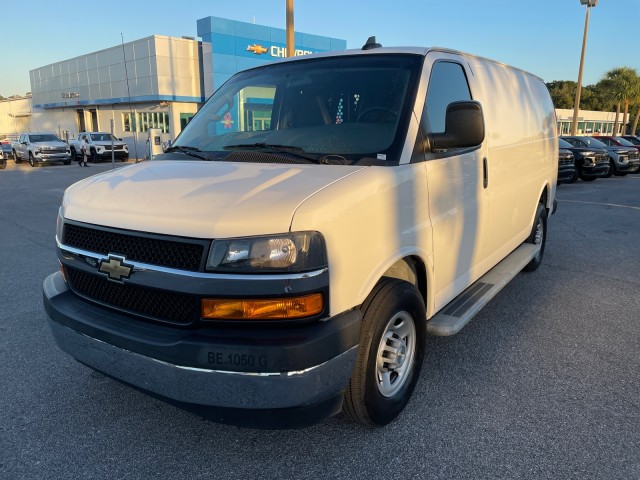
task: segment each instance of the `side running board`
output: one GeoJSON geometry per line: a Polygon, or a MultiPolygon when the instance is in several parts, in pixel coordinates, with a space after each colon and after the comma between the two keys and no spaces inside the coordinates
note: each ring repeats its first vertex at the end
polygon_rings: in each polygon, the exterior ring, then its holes
{"type": "Polygon", "coordinates": [[[441,336],[449,336],[457,333],[516,275],[533,259],[538,252],[540,246],[526,243],[520,246],[488,272],[458,296],[427,322],[427,332],[432,335],[441,336]]]}

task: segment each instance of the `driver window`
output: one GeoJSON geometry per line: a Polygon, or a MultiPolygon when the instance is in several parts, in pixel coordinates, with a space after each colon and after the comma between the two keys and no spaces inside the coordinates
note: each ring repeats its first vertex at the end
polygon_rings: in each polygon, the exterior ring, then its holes
{"type": "Polygon", "coordinates": [[[427,132],[432,133],[444,133],[445,129],[445,119],[447,106],[451,103],[457,101],[467,101],[472,99],[466,77],[463,69],[460,64],[451,62],[441,61],[433,65],[429,83],[428,91],[423,118],[423,125],[427,132]]]}

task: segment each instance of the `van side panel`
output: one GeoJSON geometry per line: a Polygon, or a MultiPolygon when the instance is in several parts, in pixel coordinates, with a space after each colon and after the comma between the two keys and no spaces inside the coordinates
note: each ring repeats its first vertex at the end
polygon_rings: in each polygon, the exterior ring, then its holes
{"type": "Polygon", "coordinates": [[[468,56],[468,60],[473,74],[471,85],[473,97],[482,103],[485,118],[488,173],[488,186],[490,201],[489,237],[487,242],[485,258],[486,268],[490,268],[524,241],[530,233],[536,208],[542,191],[547,185],[550,189],[549,201],[554,199],[557,174],[557,142],[555,116],[552,102],[545,85],[540,79],[523,71],[484,59],[468,56]]]}
{"type": "MultiPolygon", "coordinates": [[[[428,282],[432,271],[430,255],[432,250],[425,162],[391,167],[370,167],[348,177],[348,181],[339,181],[316,193],[301,204],[294,214],[291,231],[315,230],[321,232],[325,238],[328,253],[330,284],[330,314],[335,315],[361,304],[387,270],[400,259],[409,256],[419,256],[426,265],[428,282]]],[[[338,166],[325,166],[322,168],[342,168],[338,166]]]]}

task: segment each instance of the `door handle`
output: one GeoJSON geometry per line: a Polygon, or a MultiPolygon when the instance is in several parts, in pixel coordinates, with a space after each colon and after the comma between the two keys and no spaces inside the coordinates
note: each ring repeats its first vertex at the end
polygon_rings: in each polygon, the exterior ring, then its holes
{"type": "Polygon", "coordinates": [[[483,187],[486,189],[488,186],[488,168],[487,159],[485,156],[483,159],[483,187]]]}

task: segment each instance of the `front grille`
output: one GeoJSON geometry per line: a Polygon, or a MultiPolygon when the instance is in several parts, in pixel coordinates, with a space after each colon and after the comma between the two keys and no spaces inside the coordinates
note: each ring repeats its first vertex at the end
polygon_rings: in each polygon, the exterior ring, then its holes
{"type": "Polygon", "coordinates": [[[202,263],[205,249],[203,240],[199,243],[165,239],[158,236],[141,236],[125,233],[121,233],[109,230],[85,227],[71,223],[65,223],[62,243],[67,246],[105,255],[111,253],[124,256],[127,260],[190,271],[199,271],[202,263]]]}
{"type": "Polygon", "coordinates": [[[199,309],[198,300],[195,296],[130,284],[122,284],[113,282],[102,276],[90,274],[74,268],[66,267],[66,276],[72,290],[84,297],[128,312],[159,320],[183,324],[189,324],[199,317],[199,309]]]}
{"type": "Polygon", "coordinates": [[[43,147],[40,152],[49,154],[52,153],[66,153],[66,148],[64,147],[43,147]]]}

